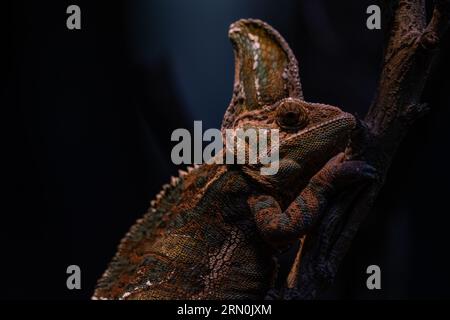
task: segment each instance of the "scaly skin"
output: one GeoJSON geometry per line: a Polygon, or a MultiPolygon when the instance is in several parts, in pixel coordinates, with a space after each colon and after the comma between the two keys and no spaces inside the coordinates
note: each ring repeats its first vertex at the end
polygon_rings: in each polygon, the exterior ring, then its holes
{"type": "Polygon", "coordinates": [[[345,161],[342,155],[336,156],[347,144],[350,133],[355,127],[355,118],[333,106],[304,102],[302,95],[296,61],[290,49],[278,33],[265,23],[257,20],[241,20],[231,25],[229,34],[235,49],[236,73],[233,98],[223,120],[223,129],[236,128],[267,128],[280,130],[280,159],[278,172],[271,176],[262,176],[257,165],[203,165],[182,173],[163,188],[146,215],[136,223],[122,241],[116,255],[98,284],[93,299],[262,299],[273,285],[276,274],[275,253],[294,243],[309,230],[326,207],[329,198],[350,182],[369,177],[374,173],[363,162],[345,161]]]}

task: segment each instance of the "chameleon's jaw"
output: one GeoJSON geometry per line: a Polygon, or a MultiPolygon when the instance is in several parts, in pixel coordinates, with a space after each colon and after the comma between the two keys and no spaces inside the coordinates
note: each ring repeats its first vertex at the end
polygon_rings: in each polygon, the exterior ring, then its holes
{"type": "Polygon", "coordinates": [[[305,161],[314,161],[314,165],[322,165],[332,157],[344,149],[347,144],[351,133],[356,126],[356,119],[350,114],[344,112],[340,114],[316,125],[308,127],[300,131],[296,134],[283,141],[280,147],[280,158],[289,158],[301,164],[305,161]]]}

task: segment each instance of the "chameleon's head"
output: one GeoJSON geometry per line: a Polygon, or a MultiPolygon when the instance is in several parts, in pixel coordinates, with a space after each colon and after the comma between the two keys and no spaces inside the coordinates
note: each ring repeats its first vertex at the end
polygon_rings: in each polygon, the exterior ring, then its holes
{"type": "MultiPolygon", "coordinates": [[[[273,146],[270,133],[272,129],[278,133],[278,146],[279,168],[275,178],[280,176],[284,180],[303,178],[308,179],[324,165],[328,160],[346,147],[350,134],[355,127],[356,121],[354,117],[338,108],[333,106],[315,103],[310,103],[294,98],[285,98],[269,106],[254,110],[243,112],[233,122],[232,129],[240,128],[244,130],[253,129],[257,132],[261,129],[268,129],[269,149],[273,146]]],[[[257,169],[262,166],[256,165],[249,168],[257,169]]]]}
{"type": "MultiPolygon", "coordinates": [[[[310,103],[304,101],[298,70],[298,62],[286,42],[277,31],[262,21],[250,19],[236,21],[230,27],[229,36],[233,45],[235,56],[235,80],[232,100],[225,114],[221,129],[274,129],[279,130],[279,169],[274,179],[283,182],[287,178],[293,179],[300,177],[307,179],[318,170],[334,155],[345,147],[350,133],[355,126],[355,120],[353,116],[335,107],[327,105],[310,103]]],[[[258,166],[249,166],[251,171],[258,166]]]]}

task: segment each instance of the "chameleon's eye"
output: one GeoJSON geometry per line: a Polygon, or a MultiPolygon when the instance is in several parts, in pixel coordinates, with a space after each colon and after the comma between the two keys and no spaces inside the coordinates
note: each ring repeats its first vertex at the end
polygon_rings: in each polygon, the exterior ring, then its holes
{"type": "Polygon", "coordinates": [[[279,106],[277,108],[276,114],[277,124],[282,128],[288,130],[298,130],[304,128],[308,123],[308,116],[307,112],[303,106],[299,103],[293,100],[285,100],[280,102],[279,106]]]}

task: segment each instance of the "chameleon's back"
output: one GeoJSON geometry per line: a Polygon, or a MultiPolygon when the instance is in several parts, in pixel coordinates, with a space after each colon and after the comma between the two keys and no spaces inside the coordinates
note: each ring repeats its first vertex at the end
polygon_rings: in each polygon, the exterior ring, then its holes
{"type": "Polygon", "coordinates": [[[261,245],[262,240],[258,234],[252,217],[246,206],[246,198],[251,189],[243,176],[237,171],[229,171],[226,166],[216,165],[212,166],[204,165],[172,181],[172,185],[166,185],[151,207],[148,213],[133,226],[121,243],[117,254],[99,282],[93,299],[221,299],[262,298],[271,284],[274,268],[271,253],[267,246],[261,245]]]}

